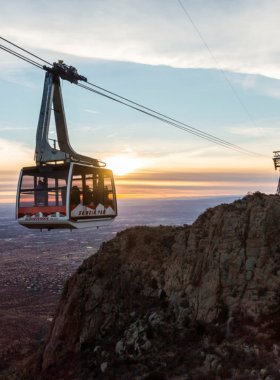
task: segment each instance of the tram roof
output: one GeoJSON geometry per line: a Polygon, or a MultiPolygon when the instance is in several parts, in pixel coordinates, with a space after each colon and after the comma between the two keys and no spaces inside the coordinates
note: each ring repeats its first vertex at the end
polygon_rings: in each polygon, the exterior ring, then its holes
{"type": "Polygon", "coordinates": [[[105,167],[94,166],[89,164],[75,162],[71,162],[69,163],[51,164],[35,166],[25,167],[22,168],[23,171],[35,171],[37,168],[37,171],[42,172],[48,172],[48,169],[60,169],[62,168],[69,169],[71,163],[75,165],[77,165],[90,168],[95,169],[112,172],[112,170],[105,167]]]}

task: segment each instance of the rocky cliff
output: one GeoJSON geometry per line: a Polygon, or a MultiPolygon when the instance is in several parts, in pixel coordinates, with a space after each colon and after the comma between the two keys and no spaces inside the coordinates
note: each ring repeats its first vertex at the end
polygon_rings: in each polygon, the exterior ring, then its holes
{"type": "Polygon", "coordinates": [[[43,350],[25,364],[25,375],[38,379],[188,379],[261,378],[265,379],[280,378],[279,369],[280,360],[278,355],[280,332],[279,322],[280,276],[280,197],[256,193],[230,204],[223,204],[207,210],[190,226],[175,227],[169,226],[131,228],[117,234],[115,238],[103,244],[96,254],[84,261],[76,273],[66,283],[54,318],[48,340],[43,350]]]}

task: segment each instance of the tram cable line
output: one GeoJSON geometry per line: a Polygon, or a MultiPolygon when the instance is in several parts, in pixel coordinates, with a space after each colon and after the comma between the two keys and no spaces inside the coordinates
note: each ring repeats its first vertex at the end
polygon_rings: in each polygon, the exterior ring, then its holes
{"type": "Polygon", "coordinates": [[[255,126],[257,128],[258,128],[261,133],[262,137],[264,138],[261,128],[257,125],[246,106],[245,105],[234,88],[224,71],[219,64],[217,60],[203,37],[196,26],[186,9],[182,3],[181,0],[178,0],[178,1],[195,29],[207,49],[215,62],[218,68],[223,75],[227,82],[230,87],[235,95],[247,114],[255,126]]]}
{"type": "MultiPolygon", "coordinates": [[[[195,135],[208,141],[243,154],[250,156],[261,158],[269,158],[269,157],[255,152],[231,143],[226,141],[204,132],[196,128],[190,126],[151,109],[147,107],[141,105],[128,99],[116,94],[96,85],[85,80],[88,84],[120,98],[138,106],[142,108],[151,111],[156,115],[154,115],[149,112],[144,111],[138,108],[125,103],[98,91],[92,89],[84,85],[74,83],[78,86],[110,99],[134,109],[175,127],[191,134],[195,135]],[[163,117],[155,116],[159,115],[163,117]]],[[[19,58],[43,70],[51,71],[52,69],[42,65],[39,63],[34,61],[29,58],[18,53],[0,44],[0,48],[9,53],[14,55],[19,58]]],[[[11,42],[0,37],[2,39],[10,43],[24,51],[45,62],[49,63],[39,57],[16,45],[11,42]]],[[[68,68],[72,67],[65,64],[62,65],[68,68]]]]}
{"type": "Polygon", "coordinates": [[[28,58],[2,45],[0,45],[0,49],[1,49],[27,62],[41,69],[43,69],[43,65],[40,64],[28,58]]]}
{"type": "MultiPolygon", "coordinates": [[[[200,134],[198,130],[196,131],[190,130],[176,123],[158,116],[152,114],[148,112],[123,102],[119,100],[86,86],[79,83],[77,86],[81,87],[95,93],[122,104],[148,115],[159,120],[175,127],[191,134],[192,134],[209,141],[221,146],[235,151],[239,153],[245,154],[254,157],[261,158],[265,158],[268,156],[258,155],[258,157],[255,153],[248,150],[247,152],[236,149],[240,147],[236,146],[237,148],[225,145],[220,142],[210,138],[201,134],[200,134]]],[[[243,149],[245,148],[240,148],[243,149]]]]}
{"type": "MultiPolygon", "coordinates": [[[[177,123],[181,124],[181,125],[191,129],[204,135],[208,137],[213,138],[218,141],[227,145],[238,148],[251,153],[255,154],[255,152],[253,152],[244,148],[238,146],[216,137],[212,135],[202,131],[196,128],[181,122],[175,119],[169,117],[163,114],[153,110],[140,104],[123,97],[96,85],[92,83],[88,82],[86,83],[90,85],[100,89],[105,92],[109,93],[117,97],[127,101],[131,103],[141,107],[142,108],[150,111],[165,118],[177,123]]],[[[269,157],[259,154],[257,155],[264,157],[269,157]]],[[[190,131],[186,129],[187,132],[191,133],[190,131]]],[[[151,115],[148,113],[147,113],[147,114],[151,115]]],[[[121,103],[124,104],[126,103],[121,103]]]]}
{"type": "Polygon", "coordinates": [[[25,52],[29,54],[46,63],[52,66],[53,65],[49,62],[26,50],[15,44],[8,40],[3,38],[3,37],[0,36],[0,40],[1,39],[6,42],[12,45],[25,52]]]}

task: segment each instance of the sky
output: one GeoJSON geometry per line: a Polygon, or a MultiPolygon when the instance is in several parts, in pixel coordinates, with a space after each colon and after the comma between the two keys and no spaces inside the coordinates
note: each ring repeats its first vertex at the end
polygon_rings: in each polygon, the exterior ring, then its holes
{"type": "MultiPolygon", "coordinates": [[[[279,19],[280,1],[238,0],[234,1],[200,0],[192,2],[181,0],[197,29],[193,26],[178,0],[111,0],[49,1],[9,0],[1,10],[0,35],[51,62],[63,59],[66,64],[75,66],[80,74],[86,76],[90,82],[220,138],[266,156],[262,158],[250,157],[219,146],[64,81],[62,90],[71,145],[77,152],[105,161],[115,174],[117,191],[119,198],[209,197],[228,195],[240,196],[255,191],[275,194],[279,175],[275,170],[272,159],[273,151],[280,149],[280,69],[279,65],[280,51],[277,42],[280,38],[279,19]],[[198,30],[210,49],[212,56],[198,34],[198,30]]],[[[34,165],[35,138],[44,81],[45,72],[0,50],[0,202],[14,202],[18,177],[21,167],[34,165]]],[[[49,138],[55,138],[55,124],[52,118],[49,138]]]]}

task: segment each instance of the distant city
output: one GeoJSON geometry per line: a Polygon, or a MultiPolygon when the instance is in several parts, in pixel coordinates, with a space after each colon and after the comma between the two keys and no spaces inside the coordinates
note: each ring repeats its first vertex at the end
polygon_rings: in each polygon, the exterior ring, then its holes
{"type": "Polygon", "coordinates": [[[97,229],[67,230],[55,230],[49,231],[30,230],[19,225],[14,219],[14,204],[0,204],[0,256],[1,266],[0,279],[1,303],[5,298],[5,292],[14,287],[28,290],[30,295],[45,292],[52,294],[59,294],[65,281],[78,267],[84,259],[95,253],[103,242],[113,238],[118,231],[138,225],[156,226],[161,225],[175,225],[192,224],[195,220],[205,209],[219,204],[231,202],[238,197],[222,197],[224,198],[194,199],[169,199],[153,200],[139,199],[119,200],[118,211],[119,215],[111,226],[97,229]]]}

